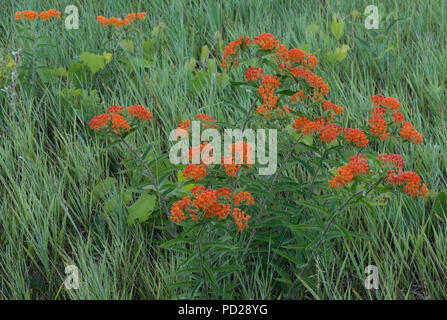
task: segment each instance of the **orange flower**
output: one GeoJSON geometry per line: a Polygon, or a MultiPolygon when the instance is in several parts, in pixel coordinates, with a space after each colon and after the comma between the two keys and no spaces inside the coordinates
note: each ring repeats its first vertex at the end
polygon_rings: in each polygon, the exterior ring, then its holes
{"type": "Polygon", "coordinates": [[[401,155],[397,154],[389,154],[385,153],[383,154],[379,154],[378,160],[379,159],[384,165],[387,163],[391,164],[392,167],[398,169],[402,169],[404,166],[404,160],[401,155]]]}
{"type": "Polygon", "coordinates": [[[330,110],[334,112],[335,114],[339,115],[343,113],[344,108],[335,104],[332,103],[326,100],[323,100],[322,103],[322,108],[326,111],[330,110]]]}
{"type": "Polygon", "coordinates": [[[118,23],[118,19],[116,17],[112,17],[110,18],[109,19],[109,23],[112,24],[116,25],[117,27],[118,23]]]}
{"type": "Polygon", "coordinates": [[[137,13],[137,16],[139,20],[143,20],[145,17],[147,13],[145,12],[141,12],[137,13]]]}
{"type": "MultiPolygon", "coordinates": [[[[238,51],[242,44],[243,37],[241,35],[241,37],[231,42],[224,48],[222,62],[222,66],[224,70],[227,70],[228,66],[228,64],[233,63],[236,68],[238,64],[237,58],[239,54],[238,51]]],[[[243,49],[252,42],[252,39],[245,37],[244,42],[243,49]]]]}
{"type": "Polygon", "coordinates": [[[381,105],[386,107],[391,110],[400,110],[401,106],[400,102],[395,98],[391,97],[386,97],[382,95],[378,94],[376,95],[371,97],[371,101],[375,106],[379,106],[381,105]]]}
{"type": "Polygon", "coordinates": [[[387,132],[388,123],[384,120],[384,115],[386,114],[386,110],[380,107],[374,107],[372,110],[372,114],[370,118],[369,119],[369,124],[371,128],[370,130],[371,134],[375,135],[376,136],[380,136],[382,141],[386,140],[389,136],[391,134],[387,132]]]}
{"type": "Polygon", "coordinates": [[[128,114],[133,116],[137,118],[142,121],[150,121],[152,118],[152,113],[147,110],[147,109],[140,105],[135,105],[127,108],[127,110],[128,114]]]}
{"type": "Polygon", "coordinates": [[[360,154],[350,157],[350,162],[346,165],[338,169],[338,173],[331,179],[328,182],[331,187],[337,189],[340,187],[345,187],[347,183],[352,182],[353,178],[367,173],[369,169],[369,166],[366,160],[366,156],[360,154]]]}
{"type": "Polygon", "coordinates": [[[213,123],[217,122],[211,116],[204,114],[199,114],[197,115],[196,116],[197,120],[202,121],[206,122],[205,123],[201,122],[202,125],[204,129],[209,128],[207,127],[217,128],[217,126],[215,125],[211,125],[210,122],[213,123]]]}
{"type": "Polygon", "coordinates": [[[260,46],[264,50],[271,50],[277,47],[278,46],[278,42],[272,34],[268,33],[264,33],[254,38],[254,42],[260,46]]]}
{"type": "Polygon", "coordinates": [[[40,15],[37,12],[28,10],[24,10],[26,11],[23,11],[23,16],[29,20],[33,20],[35,19],[40,15]]]}
{"type": "Polygon", "coordinates": [[[189,128],[191,125],[191,121],[189,120],[185,120],[181,122],[177,128],[177,129],[181,129],[186,131],[189,135],[189,128]]]}
{"type": "Polygon", "coordinates": [[[238,172],[241,170],[242,164],[247,164],[247,167],[250,168],[252,164],[252,154],[253,148],[248,144],[243,141],[239,141],[229,146],[229,153],[222,156],[222,162],[225,169],[227,175],[234,178],[237,177],[238,172]]]}
{"type": "Polygon", "coordinates": [[[403,140],[407,140],[415,144],[420,144],[423,140],[422,136],[419,132],[415,130],[413,125],[409,122],[404,121],[402,125],[402,127],[400,131],[400,135],[403,140]]]}
{"type": "Polygon", "coordinates": [[[298,90],[298,92],[293,95],[289,98],[289,100],[291,103],[296,102],[299,100],[299,101],[303,101],[307,96],[305,98],[304,93],[304,91],[302,90],[298,90]]]}
{"type": "Polygon", "coordinates": [[[40,19],[46,21],[50,19],[50,16],[48,12],[44,11],[40,13],[39,16],[40,19]]]}
{"type": "Polygon", "coordinates": [[[404,117],[404,115],[403,114],[399,112],[395,112],[394,114],[393,112],[393,119],[395,123],[401,123],[403,121],[404,117]]]}
{"type": "Polygon", "coordinates": [[[90,121],[89,125],[92,129],[97,131],[103,128],[109,123],[110,119],[110,114],[102,114],[96,116],[90,121]]]}
{"type": "Polygon", "coordinates": [[[111,114],[118,114],[122,113],[122,112],[124,108],[123,106],[121,106],[113,105],[109,107],[106,111],[106,113],[111,114]]]}
{"type": "Polygon", "coordinates": [[[322,96],[326,95],[329,93],[329,89],[328,85],[324,82],[322,78],[318,76],[309,70],[299,67],[295,67],[290,70],[293,75],[297,78],[301,78],[307,81],[310,86],[314,89],[313,99],[318,100],[322,98],[322,96]]]}
{"type": "Polygon", "coordinates": [[[262,77],[263,71],[265,71],[261,68],[256,67],[252,66],[253,67],[249,67],[245,72],[245,78],[247,82],[250,81],[255,81],[262,77]]]}
{"type": "Polygon", "coordinates": [[[261,86],[257,90],[258,93],[262,100],[263,104],[256,109],[259,114],[269,117],[271,113],[277,106],[278,97],[274,95],[275,91],[281,84],[279,78],[273,75],[267,74],[261,78],[261,86]]]}
{"type": "Polygon", "coordinates": [[[118,134],[121,134],[122,130],[127,131],[131,130],[130,129],[130,126],[122,115],[116,113],[112,113],[111,115],[112,129],[114,131],[118,134]]]}
{"type": "Polygon", "coordinates": [[[349,128],[344,130],[345,136],[347,142],[351,142],[358,147],[364,148],[368,145],[368,140],[363,130],[359,129],[358,129],[349,128]]]}
{"type": "Polygon", "coordinates": [[[136,13],[130,13],[128,14],[127,15],[127,19],[130,21],[134,21],[136,18],[136,13]]]}
{"type": "Polygon", "coordinates": [[[421,184],[421,179],[419,175],[411,171],[405,171],[397,173],[393,170],[388,172],[386,176],[386,182],[392,185],[404,185],[403,191],[412,197],[418,195],[422,198],[426,197],[428,190],[425,184],[421,184]]]}
{"type": "Polygon", "coordinates": [[[191,190],[192,196],[193,197],[187,196],[173,204],[171,208],[171,220],[177,223],[187,220],[188,216],[194,221],[198,221],[202,218],[211,218],[216,217],[220,220],[227,218],[230,213],[237,226],[239,231],[242,231],[248,227],[248,219],[251,217],[247,215],[238,207],[243,201],[245,205],[250,205],[254,204],[254,200],[250,193],[241,191],[237,193],[226,187],[220,188],[219,190],[207,189],[205,187],[198,185],[191,190]],[[232,204],[236,207],[231,210],[231,204],[232,204]]]}
{"type": "Polygon", "coordinates": [[[203,178],[207,175],[207,172],[205,164],[201,163],[203,164],[189,164],[184,170],[182,174],[185,179],[189,179],[191,178],[195,181],[197,181],[203,178]]]}
{"type": "Polygon", "coordinates": [[[340,134],[342,130],[342,128],[338,125],[334,123],[328,123],[321,129],[320,134],[320,139],[322,142],[329,143],[337,139],[337,138],[340,134]]]}
{"type": "Polygon", "coordinates": [[[14,15],[15,20],[18,20],[22,19],[22,12],[16,12],[14,15]]]}

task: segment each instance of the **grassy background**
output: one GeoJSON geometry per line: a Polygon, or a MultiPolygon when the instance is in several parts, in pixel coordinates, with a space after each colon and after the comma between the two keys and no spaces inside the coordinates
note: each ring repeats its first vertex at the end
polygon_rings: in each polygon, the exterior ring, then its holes
{"type": "MultiPolygon", "coordinates": [[[[104,71],[102,80],[91,83],[99,92],[98,108],[113,104],[131,105],[137,103],[148,106],[159,118],[154,126],[134,136],[134,145],[164,136],[181,121],[200,111],[221,119],[231,119],[236,112],[216,85],[195,95],[187,95],[188,74],[185,65],[191,57],[199,58],[202,45],[214,46],[216,32],[220,32],[225,44],[244,34],[251,37],[269,31],[289,47],[304,47],[321,60],[317,71],[331,87],[329,100],[346,107],[346,123],[354,125],[364,122],[370,109],[369,97],[377,93],[396,97],[402,102],[404,113],[424,136],[424,144],[405,148],[390,142],[383,150],[398,150],[404,156],[408,167],[420,174],[433,195],[428,201],[414,200],[402,195],[392,195],[389,204],[367,212],[349,211],[342,214],[337,221],[358,233],[368,235],[369,239],[336,239],[320,250],[311,283],[300,283],[299,298],[349,298],[418,299],[447,297],[447,215],[432,205],[434,195],[446,189],[447,176],[446,82],[447,40],[446,1],[382,1],[224,1],[70,1],[0,1],[0,50],[9,54],[24,45],[12,16],[15,11],[57,9],[63,12],[66,5],[76,4],[80,11],[80,30],[66,30],[61,27],[41,31],[41,42],[55,45],[34,47],[43,65],[67,68],[84,51],[99,53],[112,51],[114,58],[104,71]],[[142,39],[162,22],[165,26],[163,39],[159,42],[154,62],[132,81],[116,59],[122,54],[117,41],[96,23],[96,15],[118,16],[137,11],[147,11],[148,17],[140,27],[142,39]],[[368,4],[378,4],[382,14],[381,28],[374,33],[365,29],[361,17],[354,21],[351,11],[362,12],[368,4]],[[381,289],[367,292],[363,286],[364,268],[370,264],[378,265],[381,289]],[[324,61],[327,51],[343,44],[351,46],[345,61],[333,65],[324,61]],[[330,34],[329,27],[334,13],[345,19],[345,36],[339,43],[330,34]],[[312,34],[305,31],[310,24],[318,25],[319,32],[312,34]]],[[[156,235],[149,224],[127,227],[125,209],[105,212],[101,203],[92,197],[92,188],[102,179],[112,175],[120,179],[115,191],[119,195],[129,180],[118,172],[126,153],[118,148],[104,150],[102,141],[87,129],[85,121],[72,110],[76,107],[62,102],[59,91],[68,85],[62,81],[51,82],[37,88],[33,78],[19,80],[16,107],[12,108],[4,92],[0,93],[0,298],[41,299],[81,298],[96,299],[141,299],[197,298],[198,292],[172,286],[176,279],[172,275],[184,257],[160,249],[155,243],[156,235]],[[79,290],[66,290],[63,286],[65,264],[76,264],[80,270],[82,283],[79,290]]],[[[249,273],[236,275],[241,283],[236,298],[276,299],[282,296],[274,289],[279,275],[268,265],[260,264],[249,273]]],[[[240,97],[240,104],[248,108],[248,97],[240,97]]],[[[211,52],[219,58],[219,49],[211,52]]]]}

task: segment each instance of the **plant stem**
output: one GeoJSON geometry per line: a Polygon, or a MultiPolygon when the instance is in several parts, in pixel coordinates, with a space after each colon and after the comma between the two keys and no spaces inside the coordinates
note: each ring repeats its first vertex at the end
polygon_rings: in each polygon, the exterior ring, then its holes
{"type": "Polygon", "coordinates": [[[340,212],[355,198],[361,194],[366,195],[373,190],[375,186],[379,184],[383,179],[383,177],[377,180],[368,190],[362,190],[355,193],[346,200],[334,213],[328,222],[320,237],[320,238],[316,246],[313,250],[311,256],[300,273],[298,277],[294,282],[286,295],[289,296],[297,284],[299,280],[303,275],[308,268],[310,263],[315,257],[316,252],[320,247],[325,237],[331,226],[340,212]]]}
{"type": "MultiPolygon", "coordinates": [[[[289,152],[284,159],[283,163],[280,166],[276,172],[274,177],[271,183],[268,191],[267,194],[270,194],[277,179],[282,169],[294,150],[295,145],[300,141],[303,135],[301,134],[297,140],[298,141],[295,141],[291,147],[289,152]]],[[[267,197],[264,197],[263,203],[261,204],[261,208],[257,218],[257,219],[261,218],[264,211],[267,200],[267,197]]],[[[250,245],[253,240],[255,233],[255,229],[252,230],[248,243],[246,247],[249,248],[250,245]]]]}
{"type": "Polygon", "coordinates": [[[126,146],[140,162],[143,166],[152,182],[157,193],[159,198],[159,202],[160,202],[168,218],[169,218],[169,211],[166,205],[165,201],[160,192],[158,184],[157,184],[155,179],[150,170],[144,162],[143,160],[121,135],[120,138],[121,140],[126,146]]]}
{"type": "Polygon", "coordinates": [[[201,247],[201,238],[202,232],[206,224],[202,224],[202,226],[201,226],[197,236],[197,242],[199,258],[200,263],[201,273],[203,280],[204,284],[204,288],[205,294],[208,300],[210,299],[208,288],[205,271],[204,272],[203,263],[203,257],[201,247]]]}

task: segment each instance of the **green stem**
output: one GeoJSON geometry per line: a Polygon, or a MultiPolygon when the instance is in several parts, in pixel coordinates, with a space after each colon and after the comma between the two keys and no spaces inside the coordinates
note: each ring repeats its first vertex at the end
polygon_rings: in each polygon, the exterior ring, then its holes
{"type": "Polygon", "coordinates": [[[204,265],[203,261],[203,257],[201,247],[201,238],[202,232],[206,224],[202,224],[202,226],[201,226],[197,236],[197,242],[199,258],[200,263],[201,273],[203,279],[204,285],[204,289],[206,297],[209,301],[210,298],[208,288],[207,280],[206,279],[206,275],[203,266],[204,265]]]}
{"type": "Polygon", "coordinates": [[[152,182],[156,191],[160,202],[168,218],[169,218],[169,211],[166,205],[165,201],[160,192],[158,184],[157,184],[155,179],[150,170],[144,162],[143,160],[121,135],[119,136],[121,140],[140,162],[143,166],[152,182]]]}

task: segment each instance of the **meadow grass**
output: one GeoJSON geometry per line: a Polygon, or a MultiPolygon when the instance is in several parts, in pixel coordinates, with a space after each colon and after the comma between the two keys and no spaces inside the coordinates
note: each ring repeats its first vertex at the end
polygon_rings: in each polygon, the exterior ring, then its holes
{"type": "MultiPolygon", "coordinates": [[[[404,157],[409,167],[420,174],[430,191],[428,200],[411,199],[401,194],[392,194],[386,203],[379,203],[368,210],[354,207],[338,216],[337,223],[365,238],[336,237],[322,246],[311,269],[312,275],[298,283],[298,299],[441,299],[447,297],[447,211],[432,205],[436,195],[446,190],[447,178],[447,87],[447,19],[446,1],[322,1],[112,1],[74,1],[2,0],[0,4],[0,58],[25,45],[13,17],[14,11],[57,9],[63,12],[66,5],[75,4],[80,10],[80,30],[51,29],[40,35],[42,43],[33,49],[37,56],[22,59],[40,59],[37,64],[67,68],[84,51],[97,53],[110,52],[115,56],[104,71],[106,76],[91,85],[99,89],[98,111],[111,104],[131,105],[138,103],[147,106],[157,115],[156,124],[134,135],[130,141],[141,153],[148,142],[163,139],[181,121],[201,111],[229,122],[239,110],[230,102],[233,96],[244,109],[249,107],[249,95],[226,88],[222,90],[213,83],[193,96],[187,93],[188,75],[186,64],[193,57],[198,59],[203,45],[211,47],[211,57],[221,58],[215,36],[219,32],[225,44],[242,35],[253,36],[269,31],[289,47],[304,47],[320,59],[318,72],[330,86],[330,100],[345,107],[347,124],[357,125],[364,122],[370,109],[369,97],[378,93],[399,98],[408,117],[425,138],[422,145],[401,147],[394,140],[386,143],[383,151],[397,149],[404,157]],[[154,62],[132,77],[121,67],[118,41],[96,23],[96,15],[115,16],[144,10],[149,14],[140,29],[149,35],[155,27],[164,24],[164,37],[157,46],[154,62]],[[333,65],[324,60],[328,50],[340,45],[330,34],[330,24],[334,13],[345,19],[344,43],[350,46],[347,59],[333,65]],[[381,29],[367,31],[360,16],[355,22],[350,14],[355,10],[362,12],[368,4],[377,4],[383,14],[381,29]],[[365,266],[375,264],[379,268],[380,286],[378,290],[366,290],[364,286],[365,266]],[[318,26],[319,32],[310,33],[305,30],[311,23],[318,26]]],[[[185,279],[175,273],[187,257],[183,253],[164,250],[158,246],[163,240],[152,222],[128,227],[124,208],[106,211],[92,194],[93,186],[110,175],[119,179],[113,193],[122,196],[130,178],[120,172],[127,153],[117,145],[105,149],[102,140],[90,131],[79,107],[64,102],[59,92],[67,86],[67,82],[53,81],[37,88],[32,79],[19,79],[14,107],[4,91],[0,95],[0,299],[162,299],[203,297],[198,287],[174,284],[185,279]],[[65,264],[75,264],[81,272],[81,287],[77,290],[66,290],[63,286],[65,264]]],[[[222,298],[279,299],[285,296],[280,283],[288,281],[282,270],[260,258],[247,272],[234,272],[233,281],[238,283],[238,289],[222,298]]],[[[267,259],[278,259],[276,251],[270,250],[267,259]]],[[[298,252],[304,262],[309,252],[298,252]]]]}

